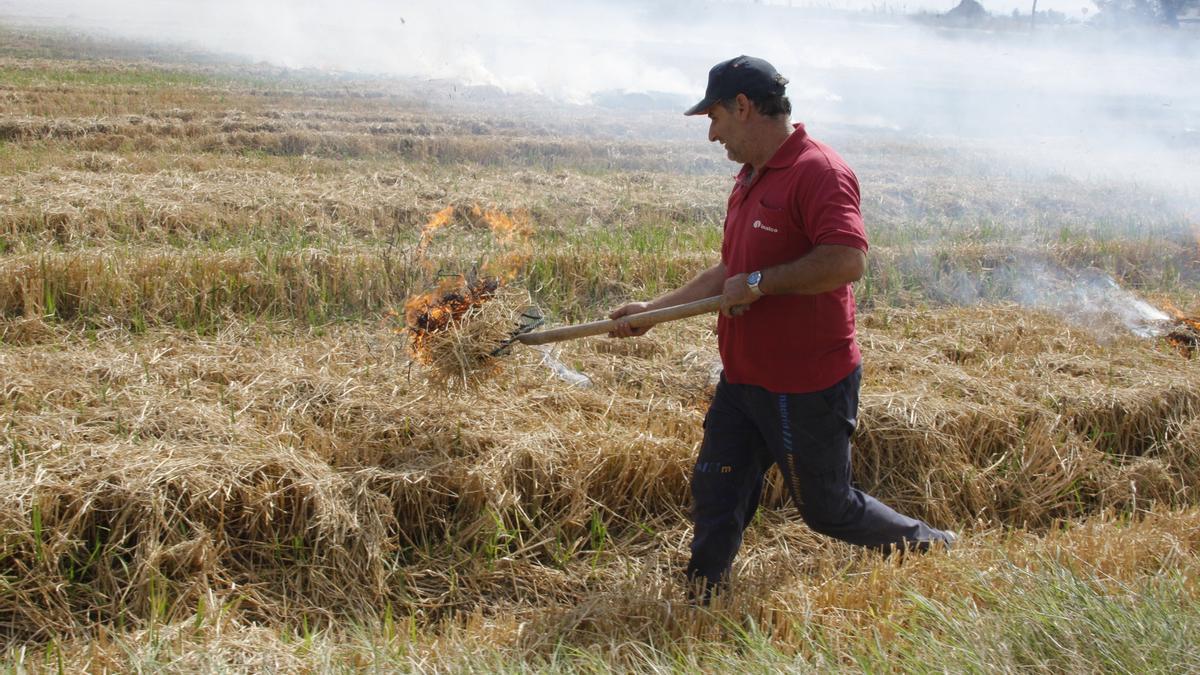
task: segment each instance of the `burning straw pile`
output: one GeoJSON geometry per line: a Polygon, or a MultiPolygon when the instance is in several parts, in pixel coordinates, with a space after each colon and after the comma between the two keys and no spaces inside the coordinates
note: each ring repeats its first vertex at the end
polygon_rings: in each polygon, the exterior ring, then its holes
{"type": "Polygon", "coordinates": [[[517,328],[520,315],[531,303],[528,293],[505,284],[528,258],[529,237],[532,231],[527,214],[519,213],[510,215],[476,206],[457,210],[451,205],[432,215],[423,230],[416,251],[418,258],[424,259],[436,233],[459,217],[469,225],[482,224],[491,230],[500,254],[493,267],[498,269],[496,276],[456,275],[443,279],[432,292],[411,297],[406,301],[403,314],[410,356],[417,362],[428,367],[429,378],[444,385],[456,380],[466,384],[494,373],[496,368],[495,353],[505,346],[517,328]]]}
{"type": "Polygon", "coordinates": [[[1165,339],[1174,346],[1184,355],[1191,358],[1200,346],[1200,317],[1187,317],[1177,310],[1172,310],[1175,317],[1173,323],[1167,329],[1165,339]]]}
{"type": "Polygon", "coordinates": [[[504,347],[517,327],[517,318],[530,303],[529,294],[514,287],[504,285],[496,278],[482,277],[469,281],[461,276],[442,282],[434,292],[412,297],[405,303],[404,316],[409,352],[413,360],[428,367],[429,378],[444,385],[457,380],[465,384],[494,373],[497,367],[496,351],[504,347]]]}

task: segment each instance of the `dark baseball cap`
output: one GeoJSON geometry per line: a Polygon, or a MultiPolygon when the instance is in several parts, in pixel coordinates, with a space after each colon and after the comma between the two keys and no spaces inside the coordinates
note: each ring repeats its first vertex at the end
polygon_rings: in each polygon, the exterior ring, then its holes
{"type": "Polygon", "coordinates": [[[710,71],[704,99],[684,112],[685,116],[703,114],[716,103],[734,98],[741,93],[752,99],[783,94],[788,80],[778,73],[770,63],[760,58],[742,55],[717,64],[710,71]]]}

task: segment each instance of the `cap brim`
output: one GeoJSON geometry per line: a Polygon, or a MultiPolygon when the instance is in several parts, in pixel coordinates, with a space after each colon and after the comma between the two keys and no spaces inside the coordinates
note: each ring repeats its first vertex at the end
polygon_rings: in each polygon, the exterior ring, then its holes
{"type": "Polygon", "coordinates": [[[689,116],[705,114],[718,101],[707,98],[705,98],[684,112],[684,116],[689,116]]]}

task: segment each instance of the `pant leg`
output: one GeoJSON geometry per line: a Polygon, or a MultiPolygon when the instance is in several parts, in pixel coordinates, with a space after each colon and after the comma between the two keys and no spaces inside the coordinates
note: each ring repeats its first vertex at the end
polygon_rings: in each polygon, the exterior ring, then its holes
{"type": "Polygon", "coordinates": [[[733,560],[742,542],[743,532],[751,521],[758,507],[765,472],[771,460],[765,442],[738,396],[738,388],[721,379],[705,419],[704,438],[692,475],[691,488],[693,499],[692,515],[694,528],[687,574],[690,583],[703,586],[704,600],[708,598],[716,586],[727,579],[733,560]]]}
{"type": "Polygon", "coordinates": [[[904,516],[852,485],[850,439],[856,425],[861,373],[861,367],[828,390],[804,394],[777,394],[758,389],[762,402],[756,406],[756,420],[771,452],[780,469],[803,519],[814,531],[854,544],[884,550],[912,547],[924,548],[936,541],[949,541],[949,535],[919,520],[904,516]]]}

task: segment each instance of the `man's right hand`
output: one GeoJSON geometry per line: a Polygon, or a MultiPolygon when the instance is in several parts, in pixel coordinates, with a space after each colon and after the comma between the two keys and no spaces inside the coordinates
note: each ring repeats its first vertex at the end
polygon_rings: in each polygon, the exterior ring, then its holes
{"type": "MultiPolygon", "coordinates": [[[[644,335],[650,328],[649,326],[640,328],[635,328],[629,325],[627,321],[618,321],[617,325],[613,330],[608,333],[609,337],[614,337],[625,338],[644,335]]],[[[630,303],[618,308],[609,314],[609,318],[616,320],[639,313],[647,311],[650,307],[649,303],[643,302],[630,303]]]]}

